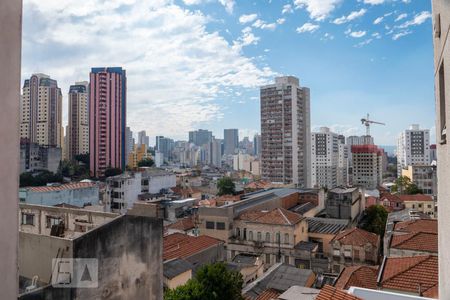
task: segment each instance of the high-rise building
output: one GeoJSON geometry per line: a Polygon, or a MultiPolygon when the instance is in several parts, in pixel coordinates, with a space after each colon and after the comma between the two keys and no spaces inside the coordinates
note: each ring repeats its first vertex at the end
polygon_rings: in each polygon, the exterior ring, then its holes
{"type": "Polygon", "coordinates": [[[331,132],[329,128],[325,127],[321,127],[319,132],[313,132],[311,135],[311,163],[312,187],[324,187],[331,189],[339,185],[337,181],[338,176],[337,172],[339,163],[339,145],[338,134],[331,132]]]}
{"type": "Polygon", "coordinates": [[[67,137],[67,147],[66,151],[67,155],[66,159],[73,160],[77,154],[85,154],[89,152],[89,119],[88,82],[84,81],[85,82],[76,82],[75,85],[71,85],[69,91],[69,117],[66,135],[67,137]]]}
{"type": "Polygon", "coordinates": [[[138,140],[137,144],[140,145],[146,145],[147,149],[149,146],[149,136],[146,135],[146,131],[144,130],[139,132],[138,133],[138,140]]]}
{"type": "Polygon", "coordinates": [[[260,156],[261,152],[261,135],[257,134],[254,135],[253,144],[253,148],[254,152],[253,154],[258,157],[260,156]]]}
{"type": "Polygon", "coordinates": [[[222,166],[221,143],[222,141],[219,139],[215,139],[215,138],[211,141],[210,146],[210,151],[211,159],[210,164],[214,166],[219,168],[222,166]]]}
{"type": "Polygon", "coordinates": [[[383,149],[379,148],[375,145],[353,145],[351,148],[352,158],[353,156],[352,181],[353,185],[363,187],[370,190],[378,188],[382,182],[382,171],[383,149]]]}
{"type": "Polygon", "coordinates": [[[175,147],[175,143],[173,139],[168,138],[164,137],[159,137],[159,139],[157,139],[158,143],[158,146],[156,150],[162,154],[164,159],[164,161],[168,162],[173,160],[173,151],[175,147]]]}
{"type": "Polygon", "coordinates": [[[397,143],[397,173],[400,177],[402,173],[402,169],[407,168],[411,165],[427,165],[431,163],[430,156],[430,133],[428,129],[420,129],[419,125],[413,123],[409,129],[402,132],[399,137],[397,143]]]}
{"type": "Polygon", "coordinates": [[[30,79],[26,79],[24,83],[20,104],[20,137],[30,142],[45,146],[61,147],[63,135],[62,120],[62,95],[61,90],[58,86],[57,81],[52,79],[48,75],[42,74],[33,74],[30,79]]]}
{"type": "Polygon", "coordinates": [[[235,154],[238,148],[239,144],[239,138],[238,129],[224,129],[224,154],[227,155],[231,155],[235,154]]]}
{"type": "Polygon", "coordinates": [[[200,129],[198,130],[189,132],[189,142],[192,143],[193,143],[198,146],[202,146],[211,142],[213,138],[212,133],[213,132],[206,130],[200,129]]]}
{"type": "Polygon", "coordinates": [[[126,71],[119,67],[105,68],[92,68],[90,75],[89,102],[90,102],[90,124],[89,129],[90,167],[91,175],[97,177],[103,177],[106,169],[111,167],[125,169],[126,157],[126,141],[125,137],[126,127],[126,95],[127,91],[126,78],[126,71]]]}
{"type": "Polygon", "coordinates": [[[163,137],[165,136],[156,136],[155,143],[155,150],[159,150],[158,151],[160,150],[159,145],[160,138],[161,139],[165,138],[163,137]]]}
{"type": "Polygon", "coordinates": [[[374,140],[372,136],[368,135],[364,135],[362,136],[351,136],[347,137],[347,145],[351,146],[356,145],[372,145],[374,144],[374,140]]]}
{"type": "Polygon", "coordinates": [[[275,79],[275,84],[268,85],[261,87],[260,91],[261,109],[261,137],[262,153],[261,157],[262,171],[262,178],[269,181],[287,184],[293,184],[302,188],[311,186],[311,176],[310,172],[311,154],[310,103],[310,93],[309,88],[300,87],[298,78],[290,76],[285,77],[279,77],[275,79]]]}
{"type": "Polygon", "coordinates": [[[449,144],[447,140],[447,121],[450,117],[450,45],[449,41],[450,33],[450,2],[447,0],[433,0],[432,5],[434,48],[434,65],[436,109],[436,123],[437,161],[438,194],[439,204],[438,232],[439,236],[438,250],[439,256],[439,299],[450,299],[450,285],[446,283],[450,281],[450,245],[450,217],[450,201],[446,201],[450,196],[450,185],[448,181],[450,177],[450,167],[449,144]]]}
{"type": "Polygon", "coordinates": [[[135,141],[133,137],[133,133],[130,128],[131,127],[126,127],[125,137],[126,143],[126,165],[130,164],[129,163],[129,154],[133,152],[135,143],[135,141]]]}

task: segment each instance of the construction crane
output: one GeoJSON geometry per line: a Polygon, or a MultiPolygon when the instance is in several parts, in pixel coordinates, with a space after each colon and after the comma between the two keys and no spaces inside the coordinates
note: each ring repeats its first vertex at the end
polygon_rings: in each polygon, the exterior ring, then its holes
{"type": "Polygon", "coordinates": [[[370,136],[370,124],[372,124],[387,125],[384,123],[378,122],[370,120],[369,115],[368,113],[367,116],[368,117],[361,119],[362,124],[366,126],[366,135],[369,136],[370,136]]]}

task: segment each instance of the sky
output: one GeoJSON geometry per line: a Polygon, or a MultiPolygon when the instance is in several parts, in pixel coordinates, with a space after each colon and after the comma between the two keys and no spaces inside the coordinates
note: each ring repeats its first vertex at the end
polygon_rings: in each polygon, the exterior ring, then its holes
{"type": "Polygon", "coordinates": [[[45,73],[56,79],[63,92],[63,120],[67,123],[67,95],[70,85],[78,81],[88,80],[91,67],[120,66],[127,70],[127,124],[135,132],[145,129],[152,142],[157,134],[184,140],[188,139],[188,130],[211,129],[217,138],[223,138],[223,128],[240,128],[240,137],[251,136],[260,131],[259,86],[273,82],[276,76],[291,75],[298,77],[301,85],[311,89],[311,124],[313,131],[324,125],[338,133],[348,135],[364,134],[365,130],[360,121],[368,112],[372,119],[387,124],[371,126],[376,144],[395,145],[398,134],[412,124],[419,124],[424,128],[429,128],[434,140],[434,87],[431,12],[431,1],[423,0],[152,0],[24,0],[22,80],[34,73],[45,73]]]}

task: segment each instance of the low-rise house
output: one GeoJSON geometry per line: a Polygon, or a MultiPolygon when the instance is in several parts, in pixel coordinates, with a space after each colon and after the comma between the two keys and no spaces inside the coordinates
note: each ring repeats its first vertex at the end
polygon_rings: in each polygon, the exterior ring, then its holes
{"type": "Polygon", "coordinates": [[[348,220],[333,219],[327,218],[307,218],[308,226],[308,237],[310,242],[318,243],[318,252],[323,254],[327,256],[331,252],[330,243],[338,233],[342,231],[347,228],[349,224],[348,220]]]}
{"type": "Polygon", "coordinates": [[[163,260],[165,261],[175,259],[182,259],[192,264],[194,273],[199,267],[204,265],[219,262],[225,260],[225,255],[224,242],[209,236],[201,236],[195,237],[179,233],[176,233],[163,237],[163,260]]]}
{"type": "Polygon", "coordinates": [[[346,290],[353,286],[358,287],[372,289],[377,289],[377,284],[378,266],[366,266],[362,265],[360,266],[355,266],[345,267],[343,271],[340,274],[334,286],[339,289],[346,290]]]}
{"type": "Polygon", "coordinates": [[[174,223],[171,224],[167,226],[165,226],[165,232],[168,234],[177,233],[181,233],[195,236],[198,235],[197,232],[195,223],[193,217],[187,217],[189,218],[184,218],[180,219],[174,223]]]}
{"type": "Polygon", "coordinates": [[[182,259],[174,259],[163,262],[163,269],[164,281],[163,283],[164,289],[173,289],[179,286],[183,285],[192,278],[193,265],[190,263],[182,259]]]}
{"type": "Polygon", "coordinates": [[[122,213],[133,206],[134,203],[138,200],[138,196],[141,192],[141,173],[135,173],[128,172],[115,176],[108,177],[106,180],[105,205],[106,211],[118,212],[122,213]]]}
{"type": "Polygon", "coordinates": [[[264,269],[264,265],[262,260],[260,256],[252,254],[241,253],[235,256],[232,261],[227,263],[227,267],[232,270],[240,272],[242,276],[244,281],[244,285],[246,285],[253,281],[262,276],[264,269]]]}
{"type": "Polygon", "coordinates": [[[402,257],[424,255],[438,255],[438,235],[437,220],[433,219],[421,219],[417,220],[413,220],[395,223],[390,239],[388,241],[388,250],[385,255],[392,257],[402,257]]]}
{"type": "Polygon", "coordinates": [[[316,277],[315,273],[311,270],[305,269],[301,269],[285,264],[279,263],[274,265],[263,274],[264,275],[248,285],[243,289],[242,293],[246,299],[260,299],[259,296],[268,290],[272,290],[280,294],[285,292],[291,287],[295,285],[305,287],[312,287],[315,281],[316,277]]]}
{"type": "Polygon", "coordinates": [[[383,192],[380,197],[380,203],[388,212],[399,211],[404,209],[405,207],[403,202],[401,198],[394,194],[392,194],[388,192],[383,192]]]}
{"type": "Polygon", "coordinates": [[[390,291],[427,297],[432,298],[438,298],[438,257],[429,255],[427,256],[403,257],[385,257],[379,271],[377,285],[380,290],[386,291],[390,291]]]}
{"type": "Polygon", "coordinates": [[[351,228],[353,229],[348,229],[341,232],[331,241],[331,252],[328,257],[332,257],[332,268],[333,272],[340,273],[344,268],[344,267],[356,265],[375,265],[378,261],[380,242],[380,236],[358,228],[351,228]]]}
{"type": "Polygon", "coordinates": [[[141,167],[138,171],[142,172],[141,187],[141,192],[143,193],[156,194],[160,194],[163,190],[163,192],[167,193],[169,189],[176,187],[176,174],[163,170],[155,168],[145,167],[141,167]]]}
{"type": "Polygon", "coordinates": [[[66,204],[84,208],[85,205],[97,205],[99,202],[99,187],[97,184],[88,182],[78,182],[80,183],[60,184],[54,184],[47,186],[31,187],[19,188],[19,196],[20,202],[31,204],[36,204],[41,205],[52,206],[60,204],[66,204]]]}
{"type": "Polygon", "coordinates": [[[353,223],[358,221],[365,207],[365,196],[364,191],[361,192],[358,187],[347,188],[340,187],[329,190],[325,205],[327,215],[331,218],[340,219],[344,219],[349,220],[353,223]]]}
{"type": "Polygon", "coordinates": [[[414,195],[398,195],[399,198],[403,201],[405,208],[413,209],[426,214],[433,218],[437,217],[436,216],[436,205],[432,197],[428,195],[418,194],[414,195]]]}

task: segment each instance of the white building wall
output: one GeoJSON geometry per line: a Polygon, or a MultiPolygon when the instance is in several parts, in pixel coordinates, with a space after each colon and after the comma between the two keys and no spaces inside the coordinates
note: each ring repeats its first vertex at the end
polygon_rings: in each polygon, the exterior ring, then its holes
{"type": "Polygon", "coordinates": [[[397,160],[398,158],[397,168],[398,176],[401,176],[402,170],[404,168],[406,168],[410,165],[426,165],[430,163],[431,154],[430,151],[430,133],[428,129],[420,129],[419,125],[413,124],[410,129],[406,130],[399,135],[397,149],[397,160]],[[417,151],[417,147],[422,148],[422,151],[417,151]],[[420,140],[420,143],[416,142],[420,140]]]}

